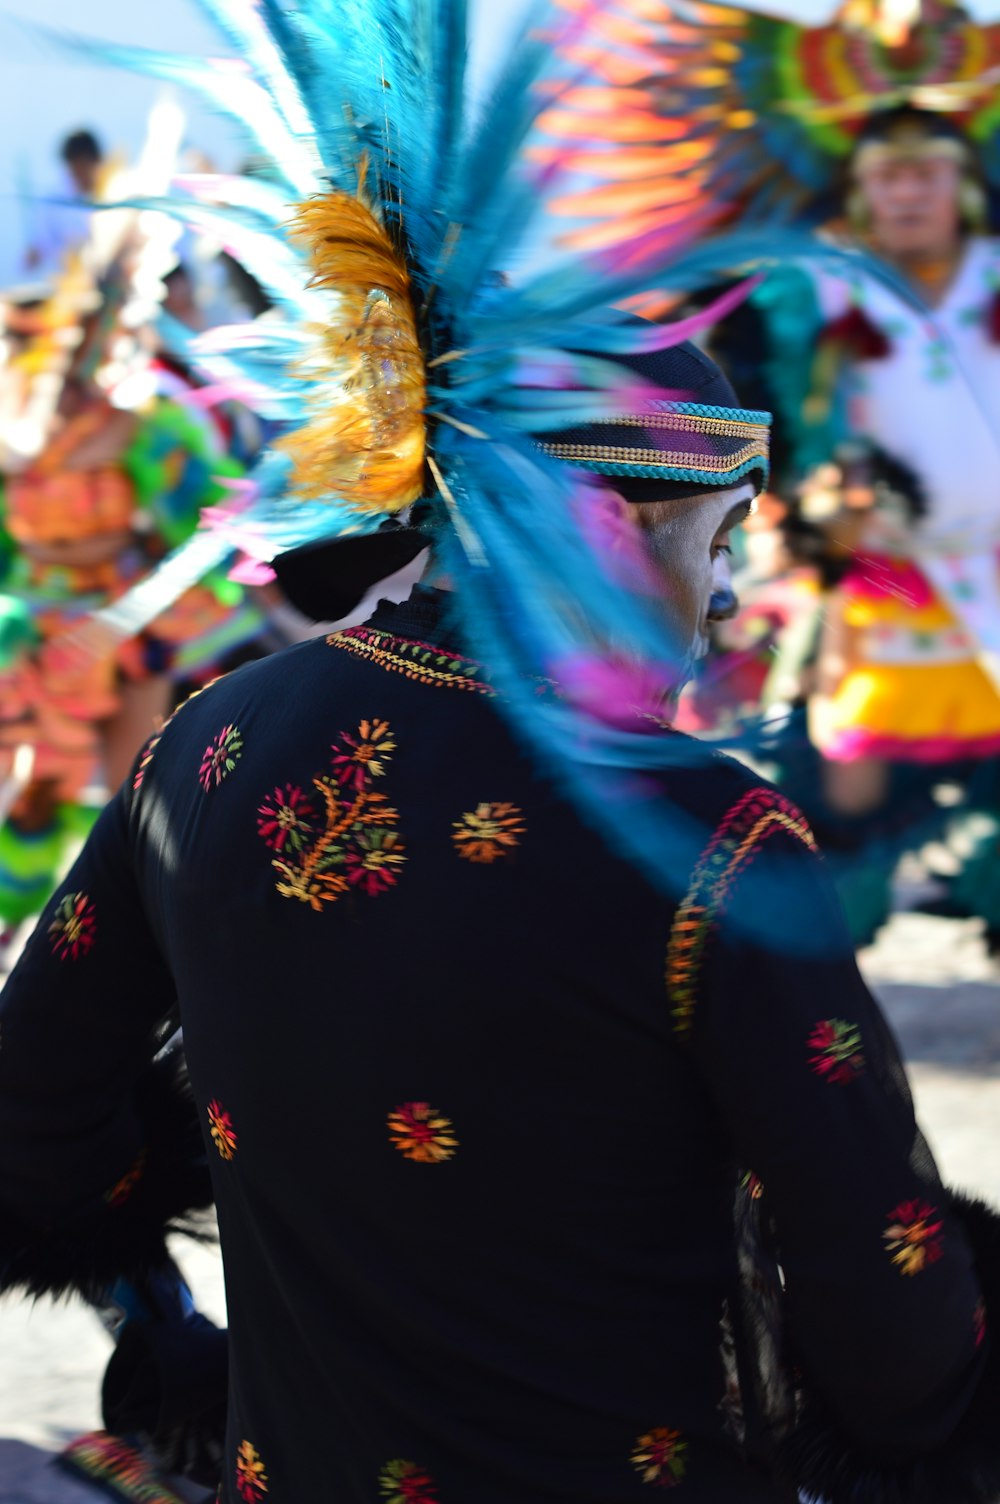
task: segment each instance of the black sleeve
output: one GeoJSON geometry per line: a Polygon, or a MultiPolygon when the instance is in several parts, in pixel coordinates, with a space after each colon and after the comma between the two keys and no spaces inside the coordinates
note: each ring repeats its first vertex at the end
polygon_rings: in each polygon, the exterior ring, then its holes
{"type": "Polygon", "coordinates": [[[988,1322],[1000,1319],[1000,1219],[988,1209],[947,1193],[915,1122],[908,1086],[891,1032],[859,974],[835,895],[799,813],[771,790],[755,789],[730,810],[696,872],[675,922],[667,963],[674,1027],[706,1079],[738,1162],[760,1179],[784,1278],[784,1323],[802,1384],[798,1423],[779,1443],[784,1465],[796,1486],[833,1504],[985,1504],[1000,1497],[1000,1370],[988,1322]]]}
{"type": "Polygon", "coordinates": [[[164,1261],[166,1233],[178,1216],[211,1203],[202,1139],[180,1059],[162,1048],[174,1028],[176,999],[172,981],[143,910],[133,868],[129,826],[130,791],[126,786],[104,810],[79,858],[43,914],[0,998],[0,1289],[17,1287],[34,1294],[75,1289],[92,1297],[118,1276],[135,1276],[164,1261]]]}

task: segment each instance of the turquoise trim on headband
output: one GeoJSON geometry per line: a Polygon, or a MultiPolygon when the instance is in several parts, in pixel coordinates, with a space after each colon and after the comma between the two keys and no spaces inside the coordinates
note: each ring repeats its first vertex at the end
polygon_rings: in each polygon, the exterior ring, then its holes
{"type": "Polygon", "coordinates": [[[676,402],[665,399],[654,399],[648,403],[649,411],[660,411],[692,416],[700,416],[754,424],[770,427],[773,423],[773,414],[764,410],[751,410],[729,407],[721,407],[685,402],[676,402]]]}
{"type": "Polygon", "coordinates": [[[691,468],[630,462],[596,462],[592,460],[580,460],[557,456],[565,463],[600,475],[679,481],[695,481],[720,489],[754,471],[761,471],[764,489],[771,473],[769,459],[760,456],[752,458],[729,470],[723,471],[709,471],[691,468]]]}

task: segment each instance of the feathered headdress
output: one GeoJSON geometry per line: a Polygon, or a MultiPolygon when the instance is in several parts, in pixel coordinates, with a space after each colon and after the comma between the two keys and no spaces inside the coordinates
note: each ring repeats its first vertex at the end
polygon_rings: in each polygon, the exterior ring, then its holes
{"type": "MultiPolygon", "coordinates": [[[[580,129],[549,131],[543,160],[536,155],[540,117],[571,101],[585,78],[599,22],[631,15],[635,0],[580,0],[573,14],[535,11],[477,111],[470,108],[466,78],[466,0],[205,0],[239,57],[216,63],[98,45],[98,55],[195,88],[238,118],[271,164],[269,178],[192,181],[184,217],[211,230],[264,287],[282,315],[201,338],[192,352],[217,385],[290,430],[256,470],[253,490],[165,568],[142,596],[146,611],[234,542],[262,559],[319,539],[370,534],[418,500],[441,567],[454,583],[458,627],[470,652],[488,663],[504,708],[591,820],[668,890],[695,858],[707,835],[692,818],[663,804],[643,775],[704,754],[656,725],[664,687],[677,683],[679,650],[655,586],[620,538],[609,549],[606,509],[591,472],[652,474],[720,488],[747,474],[766,475],[766,418],[661,382],[647,360],[724,314],[741,290],[688,321],[664,327],[622,317],[612,306],[663,281],[664,258],[635,257],[630,223],[605,229],[603,262],[539,253],[551,201],[576,163],[580,129]],[[580,431],[604,435],[584,456],[564,451],[580,431]],[[554,681],[561,692],[539,697],[538,680],[554,681]],[[630,443],[605,442],[626,425],[630,443]]],[[[669,272],[687,280],[774,255],[768,236],[748,237],[718,250],[695,245],[690,235],[676,242],[669,272]]],[[[617,158],[612,116],[587,106],[588,140],[610,169],[617,158]]],[[[111,609],[134,623],[128,600],[111,609]]]]}

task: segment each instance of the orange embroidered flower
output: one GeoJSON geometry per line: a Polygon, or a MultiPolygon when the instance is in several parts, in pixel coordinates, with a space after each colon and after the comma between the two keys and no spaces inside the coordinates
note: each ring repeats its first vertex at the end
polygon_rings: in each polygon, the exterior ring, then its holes
{"type": "Polygon", "coordinates": [[[510,855],[526,829],[522,810],[510,803],[484,803],[477,804],[475,811],[464,813],[460,821],[453,822],[453,840],[460,856],[475,863],[490,863],[510,855]]]}
{"type": "Polygon", "coordinates": [[[812,1051],[810,1061],[814,1072],[832,1084],[849,1084],[861,1074],[864,1068],[861,1031],[858,1026],[841,1019],[829,1019],[817,1023],[809,1037],[808,1043],[812,1051]]]}
{"type": "Polygon", "coordinates": [[[222,729],[205,750],[199,770],[199,781],[203,789],[207,792],[213,787],[217,787],[235,767],[242,754],[243,742],[239,728],[231,724],[222,729]]]}
{"type": "Polygon", "coordinates": [[[128,1198],[141,1178],[145,1166],[147,1155],[143,1149],[136,1158],[129,1170],[105,1193],[104,1200],[110,1207],[117,1207],[123,1204],[128,1198]]]}
{"type": "Polygon", "coordinates": [[[243,1440],[240,1445],[236,1462],[236,1485],[238,1491],[247,1504],[257,1504],[262,1495],[268,1492],[268,1479],[262,1460],[253,1445],[247,1440],[243,1440]]]}
{"type": "Polygon", "coordinates": [[[230,1115],[218,1100],[212,1100],[206,1110],[210,1125],[210,1134],[221,1158],[227,1161],[232,1161],[237,1146],[238,1136],[233,1127],[230,1115]]]}
{"type": "Polygon", "coordinates": [[[397,745],[391,735],[388,722],[377,720],[361,720],[356,738],[347,732],[341,733],[340,746],[334,745],[332,764],[334,775],[340,785],[361,791],[372,778],[383,776],[387,763],[397,745]]]}
{"type": "Polygon", "coordinates": [[[405,1157],[416,1162],[435,1163],[451,1159],[459,1141],[452,1136],[453,1128],[451,1121],[424,1102],[410,1102],[402,1105],[389,1114],[387,1121],[391,1140],[405,1157]]]}
{"type": "Polygon", "coordinates": [[[882,1235],[893,1262],[905,1276],[914,1276],[930,1264],[937,1262],[943,1255],[942,1221],[938,1217],[937,1209],[924,1201],[914,1200],[899,1204],[889,1215],[890,1224],[882,1235]]]}
{"type": "Polygon", "coordinates": [[[60,960],[70,959],[76,960],[90,952],[96,937],[96,911],[87,894],[80,892],[65,894],[59,903],[48,929],[53,952],[60,960]]]}
{"type": "Polygon", "coordinates": [[[644,1482],[664,1488],[671,1488],[682,1482],[686,1469],[685,1453],[688,1447],[680,1431],[667,1427],[659,1426],[639,1437],[632,1454],[632,1462],[644,1482]]]}
{"type": "Polygon", "coordinates": [[[431,1476],[413,1462],[401,1460],[396,1460],[387,1464],[381,1471],[379,1478],[380,1491],[387,1504],[437,1504],[436,1490],[431,1476]]]}

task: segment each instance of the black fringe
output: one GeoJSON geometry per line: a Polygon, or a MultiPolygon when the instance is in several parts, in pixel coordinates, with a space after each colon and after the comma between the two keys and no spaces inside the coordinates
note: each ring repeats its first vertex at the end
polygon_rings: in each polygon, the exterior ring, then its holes
{"type": "Polygon", "coordinates": [[[103,1200],[71,1222],[34,1226],[0,1208],[0,1291],[16,1290],[33,1297],[63,1295],[72,1291],[97,1302],[118,1278],[135,1278],[167,1261],[166,1236],[174,1231],[205,1239],[213,1236],[210,1219],[196,1216],[212,1206],[212,1190],[196,1109],[181,1051],[176,1049],[153,1064],[135,1088],[135,1111],[145,1146],[144,1164],[135,1186],[120,1205],[110,1205],[103,1200]]]}
{"type": "Polygon", "coordinates": [[[996,1504],[1000,1497],[1000,1216],[982,1201],[949,1191],[948,1210],[958,1220],[971,1247],[987,1313],[987,1342],[991,1343],[986,1365],[971,1407],[953,1435],[943,1445],[908,1462],[887,1464],[864,1454],[814,1398],[808,1398],[794,1432],[780,1444],[780,1471],[804,1492],[834,1504],[996,1504]]]}

